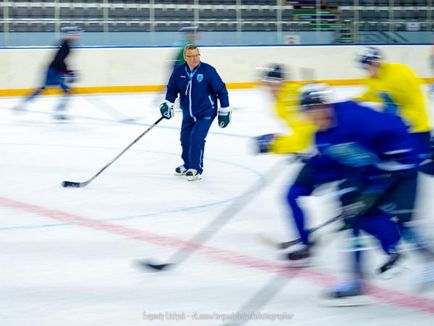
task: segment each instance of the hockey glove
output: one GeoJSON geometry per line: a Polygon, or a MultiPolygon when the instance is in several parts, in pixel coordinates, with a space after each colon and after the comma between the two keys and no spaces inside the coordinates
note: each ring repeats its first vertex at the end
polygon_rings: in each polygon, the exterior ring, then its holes
{"type": "Polygon", "coordinates": [[[342,206],[342,217],[345,225],[351,227],[361,218],[367,215],[372,214],[378,209],[376,206],[379,201],[386,195],[389,189],[393,187],[397,180],[394,176],[387,174],[373,176],[374,179],[368,178],[368,180],[347,180],[338,187],[344,192],[340,199],[342,206]]]}
{"type": "Polygon", "coordinates": [[[224,108],[219,108],[218,111],[218,123],[219,127],[223,128],[227,127],[230,122],[231,118],[231,113],[232,115],[231,109],[230,107],[226,107],[224,108]]]}
{"type": "Polygon", "coordinates": [[[269,151],[270,144],[273,142],[276,136],[276,134],[265,134],[255,137],[254,139],[256,147],[256,152],[259,153],[268,153],[269,151]]]}
{"type": "Polygon", "coordinates": [[[431,138],[430,141],[430,157],[424,160],[419,166],[419,171],[429,175],[434,175],[434,138],[431,138]]]}
{"type": "Polygon", "coordinates": [[[397,114],[398,108],[397,104],[394,101],[391,97],[389,93],[385,92],[379,92],[378,95],[383,101],[384,105],[384,107],[383,111],[387,113],[396,114],[397,114]]]}
{"type": "Polygon", "coordinates": [[[61,76],[63,79],[65,83],[73,83],[77,81],[78,77],[78,73],[75,71],[74,71],[70,70],[72,71],[67,71],[62,73],[61,76]]]}
{"type": "Polygon", "coordinates": [[[174,116],[174,112],[173,103],[172,103],[168,101],[164,101],[160,106],[160,112],[163,118],[168,119],[172,118],[174,116]]]}

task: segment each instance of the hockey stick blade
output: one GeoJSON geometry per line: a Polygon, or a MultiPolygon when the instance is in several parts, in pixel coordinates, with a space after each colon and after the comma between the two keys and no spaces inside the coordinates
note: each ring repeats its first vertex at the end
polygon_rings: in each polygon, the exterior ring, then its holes
{"type": "MultiPolygon", "coordinates": [[[[299,243],[301,243],[301,238],[299,238],[285,242],[280,242],[273,239],[265,234],[258,234],[257,237],[263,244],[270,246],[278,250],[284,250],[289,248],[299,243]]],[[[333,217],[326,221],[316,227],[309,229],[309,233],[314,233],[328,225],[333,223],[340,219],[340,215],[333,217]]]]}
{"type": "Polygon", "coordinates": [[[283,250],[301,242],[301,239],[296,239],[286,242],[280,242],[270,237],[265,234],[257,234],[257,238],[264,244],[275,249],[279,250],[283,250]]]}
{"type": "Polygon", "coordinates": [[[83,187],[87,185],[87,182],[79,182],[67,181],[63,181],[61,185],[65,188],[79,188],[83,187]]]}
{"type": "Polygon", "coordinates": [[[154,263],[147,261],[138,261],[137,263],[141,268],[145,268],[154,271],[164,271],[169,269],[174,265],[171,263],[164,263],[160,264],[154,263]]]}
{"type": "Polygon", "coordinates": [[[143,132],[133,141],[126,147],[115,157],[95,174],[95,175],[86,181],[82,182],[63,181],[62,183],[62,187],[68,188],[69,187],[74,187],[79,188],[87,186],[90,183],[96,178],[104,171],[116,161],[130,148],[152,129],[161,121],[165,118],[161,117],[156,121],[143,132]]]}
{"type": "Polygon", "coordinates": [[[301,239],[296,239],[291,241],[279,243],[278,245],[278,249],[287,249],[294,245],[295,245],[301,242],[301,239]]]}
{"type": "MultiPolygon", "coordinates": [[[[276,178],[281,175],[281,166],[288,164],[287,158],[276,163],[273,167],[268,170],[266,174],[245,191],[242,195],[238,197],[222,210],[217,216],[212,219],[191,238],[176,250],[168,260],[168,263],[164,264],[174,267],[185,261],[187,259],[200,248],[224,226],[255,197],[264,187],[264,185],[271,183],[276,178]],[[263,178],[267,179],[265,184],[263,178]]],[[[147,264],[148,267],[161,270],[166,270],[168,266],[162,266],[150,264],[147,264]]],[[[298,159],[295,155],[293,159],[298,159]]]]}

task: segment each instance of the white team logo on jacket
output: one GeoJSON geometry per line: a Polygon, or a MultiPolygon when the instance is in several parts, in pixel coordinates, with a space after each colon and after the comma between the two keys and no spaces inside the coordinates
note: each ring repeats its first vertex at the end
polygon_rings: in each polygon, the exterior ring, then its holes
{"type": "Polygon", "coordinates": [[[202,81],[204,76],[202,75],[204,74],[198,74],[197,77],[197,81],[200,82],[202,81]]]}

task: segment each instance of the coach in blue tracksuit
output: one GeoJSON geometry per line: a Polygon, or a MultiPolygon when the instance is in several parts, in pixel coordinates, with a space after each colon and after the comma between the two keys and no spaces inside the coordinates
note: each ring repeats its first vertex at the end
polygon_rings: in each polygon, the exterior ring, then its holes
{"type": "Polygon", "coordinates": [[[220,128],[224,128],[229,124],[231,116],[231,110],[229,106],[228,92],[224,83],[218,74],[215,68],[208,64],[201,62],[198,46],[190,44],[184,48],[184,54],[185,64],[180,65],[174,69],[169,80],[166,93],[165,102],[160,105],[160,112],[164,118],[169,119],[174,115],[173,105],[179,93],[180,99],[180,105],[183,112],[183,116],[180,141],[181,139],[183,165],[179,166],[175,169],[175,175],[185,175],[188,181],[192,181],[200,179],[203,171],[203,162],[205,139],[212,123],[217,115],[220,128]],[[217,101],[221,102],[219,107],[217,101]]]}

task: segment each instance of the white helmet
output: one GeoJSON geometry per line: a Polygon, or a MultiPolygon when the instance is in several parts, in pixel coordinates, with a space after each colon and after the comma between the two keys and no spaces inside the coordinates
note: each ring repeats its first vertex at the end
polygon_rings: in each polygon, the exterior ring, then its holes
{"type": "Polygon", "coordinates": [[[361,68],[365,69],[369,66],[374,62],[378,62],[382,59],[382,55],[379,49],[374,47],[365,47],[360,51],[358,55],[357,60],[358,63],[361,68]]]}

